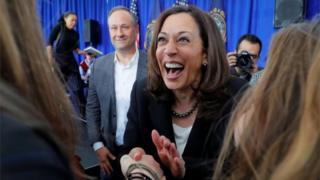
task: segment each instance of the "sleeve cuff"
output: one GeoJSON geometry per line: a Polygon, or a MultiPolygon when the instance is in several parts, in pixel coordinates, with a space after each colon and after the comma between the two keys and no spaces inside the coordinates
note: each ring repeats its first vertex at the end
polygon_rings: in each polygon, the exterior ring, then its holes
{"type": "Polygon", "coordinates": [[[95,152],[96,151],[101,148],[104,147],[104,144],[100,141],[96,142],[93,144],[93,148],[95,152]]]}

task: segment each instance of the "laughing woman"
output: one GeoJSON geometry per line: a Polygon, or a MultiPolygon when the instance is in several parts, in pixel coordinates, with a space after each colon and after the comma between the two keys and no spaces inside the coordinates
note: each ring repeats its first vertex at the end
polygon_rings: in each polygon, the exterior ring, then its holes
{"type": "Polygon", "coordinates": [[[131,95],[131,104],[128,114],[128,122],[124,140],[127,151],[137,146],[143,148],[146,153],[151,155],[159,162],[168,180],[174,177],[189,179],[203,179],[212,176],[212,167],[219,151],[232,106],[235,101],[235,96],[239,90],[244,85],[244,81],[229,76],[223,41],[217,27],[209,16],[195,7],[174,7],[164,12],[157,21],[152,44],[149,53],[149,71],[147,80],[136,82],[131,95]]]}

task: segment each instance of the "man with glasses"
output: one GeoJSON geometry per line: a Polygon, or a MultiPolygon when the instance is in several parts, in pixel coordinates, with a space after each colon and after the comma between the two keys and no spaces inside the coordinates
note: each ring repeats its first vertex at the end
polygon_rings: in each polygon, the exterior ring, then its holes
{"type": "Polygon", "coordinates": [[[248,80],[246,81],[250,81],[252,75],[262,69],[262,68],[258,67],[257,64],[262,48],[262,43],[260,39],[256,36],[252,34],[246,34],[242,36],[241,36],[237,44],[236,51],[227,53],[227,58],[230,68],[231,66],[230,71],[231,74],[236,76],[248,80]],[[248,57],[249,63],[245,63],[245,65],[244,65],[238,61],[244,60],[241,58],[244,57],[248,57]]]}

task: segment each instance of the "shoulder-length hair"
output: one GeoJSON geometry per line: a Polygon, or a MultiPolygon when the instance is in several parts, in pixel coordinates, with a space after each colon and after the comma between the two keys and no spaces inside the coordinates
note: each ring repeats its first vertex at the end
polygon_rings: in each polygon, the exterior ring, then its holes
{"type": "MultiPolygon", "coordinates": [[[[203,44],[202,44],[204,51],[207,55],[207,65],[202,67],[202,78],[199,86],[196,90],[199,103],[199,111],[198,115],[204,112],[205,104],[215,104],[209,103],[212,99],[208,98],[208,95],[212,96],[217,95],[215,100],[218,100],[219,89],[225,84],[229,77],[229,72],[224,45],[220,32],[212,18],[204,12],[193,6],[177,6],[164,11],[157,19],[153,35],[153,40],[149,50],[148,71],[148,84],[147,82],[148,91],[157,99],[166,100],[172,102],[174,98],[172,92],[166,87],[161,75],[161,74],[156,57],[156,53],[158,42],[157,38],[165,21],[169,16],[180,13],[187,13],[194,19],[199,29],[201,39],[203,44]]],[[[210,109],[211,107],[205,106],[210,109]]]]}
{"type": "MultiPolygon", "coordinates": [[[[262,77],[255,87],[247,91],[236,108],[226,133],[225,139],[215,171],[214,179],[270,179],[274,171],[282,161],[284,156],[288,155],[288,149],[292,144],[303,120],[304,108],[309,95],[306,90],[310,84],[307,77],[314,61],[319,61],[319,56],[314,56],[320,49],[320,20],[309,23],[304,23],[292,25],[282,30],[273,37],[266,68],[262,77]],[[234,148],[233,139],[235,129],[239,128],[239,123],[236,123],[245,116],[245,126],[238,137],[238,147],[234,148]],[[231,165],[227,173],[227,177],[222,173],[224,164],[231,165]],[[226,164],[227,158],[231,160],[226,164]]],[[[309,167],[307,163],[303,165],[304,171],[299,172],[300,176],[292,176],[292,179],[310,179],[310,174],[307,174],[315,167],[309,167]],[[298,178],[300,177],[309,177],[309,178],[298,178]]],[[[319,178],[319,169],[316,170],[319,178]]],[[[317,166],[319,167],[319,160],[317,166]]],[[[319,109],[319,103],[317,107],[319,109]]]]}
{"type": "MultiPolygon", "coordinates": [[[[0,24],[6,24],[0,30],[0,75],[0,80],[16,92],[18,97],[23,97],[25,101],[34,107],[38,111],[28,112],[31,116],[44,117],[34,119],[49,124],[50,127],[54,134],[64,146],[62,148],[66,150],[68,157],[72,158],[75,148],[75,132],[73,120],[74,112],[66,94],[62,84],[56,74],[52,71],[50,62],[46,53],[43,39],[36,13],[36,4],[34,0],[28,1],[13,0],[9,1],[0,1],[0,24]]],[[[0,102],[1,111],[19,118],[19,114],[29,110],[19,108],[19,102],[0,102]]]]}

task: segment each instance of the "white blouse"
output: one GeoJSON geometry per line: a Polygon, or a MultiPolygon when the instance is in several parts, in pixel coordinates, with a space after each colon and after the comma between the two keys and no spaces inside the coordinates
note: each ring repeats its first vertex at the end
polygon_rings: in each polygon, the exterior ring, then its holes
{"type": "Polygon", "coordinates": [[[173,123],[173,127],[175,139],[176,144],[178,152],[180,153],[180,157],[182,155],[184,150],[193,125],[192,125],[188,127],[182,127],[178,125],[173,123]]]}

